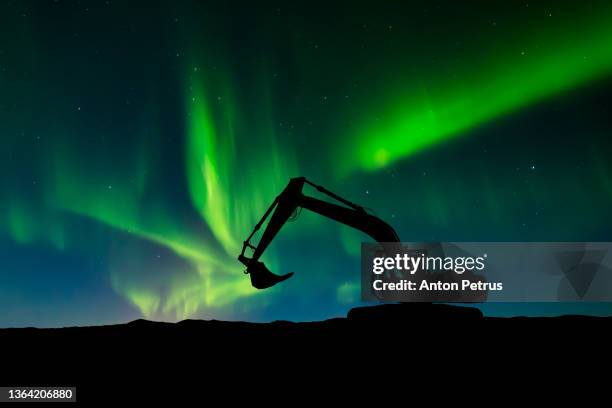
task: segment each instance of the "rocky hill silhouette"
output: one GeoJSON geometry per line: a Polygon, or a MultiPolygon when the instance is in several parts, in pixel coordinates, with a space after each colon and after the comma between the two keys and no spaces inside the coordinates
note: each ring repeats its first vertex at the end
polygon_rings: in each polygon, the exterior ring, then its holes
{"type": "Polygon", "coordinates": [[[317,373],[317,381],[334,382],[340,378],[379,371],[384,374],[389,365],[406,372],[433,370],[449,362],[457,371],[475,365],[483,369],[501,364],[510,366],[526,359],[549,365],[573,358],[572,349],[583,358],[587,354],[595,355],[609,347],[602,335],[612,322],[612,317],[567,316],[543,318],[485,318],[477,308],[435,304],[385,304],[352,309],[346,317],[314,322],[277,321],[269,323],[187,320],[175,324],[140,320],[118,325],[48,329],[24,328],[0,330],[0,342],[3,352],[2,371],[6,385],[77,385],[80,399],[100,399],[100,384],[122,384],[112,392],[133,392],[128,385],[137,383],[172,385],[188,383],[200,388],[209,378],[229,384],[237,381],[253,385],[254,381],[263,380],[281,383],[297,373],[317,373]]]}

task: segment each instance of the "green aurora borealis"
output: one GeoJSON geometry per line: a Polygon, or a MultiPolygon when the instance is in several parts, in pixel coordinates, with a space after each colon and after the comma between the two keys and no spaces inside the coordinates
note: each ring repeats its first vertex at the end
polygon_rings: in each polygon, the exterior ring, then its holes
{"type": "MultiPolygon", "coordinates": [[[[319,4],[170,2],[135,3],[98,1],[24,1],[0,5],[0,132],[3,140],[0,188],[0,311],[0,326],[86,324],[124,321],[142,316],[155,319],[213,318],[255,320],[324,318],[342,313],[359,303],[359,233],[303,212],[297,221],[286,226],[264,257],[271,271],[297,273],[290,281],[264,292],[253,290],[236,259],[243,240],[291,176],[304,175],[355,202],[365,205],[396,227],[403,240],[586,240],[612,240],[612,185],[610,99],[612,92],[612,6],[605,2],[570,4],[512,2],[494,5],[484,2],[319,4]]],[[[500,314],[577,312],[611,314],[609,305],[487,305],[485,311],[500,314]]]]}
{"type": "Polygon", "coordinates": [[[449,81],[430,75],[419,79],[420,83],[391,101],[378,118],[356,132],[358,164],[349,165],[349,169],[357,166],[368,171],[383,167],[395,160],[399,160],[495,118],[608,74],[612,68],[612,28],[609,17],[594,18],[583,24],[572,25],[572,31],[565,27],[549,27],[550,32],[531,29],[520,42],[521,46],[511,46],[468,66],[458,68],[459,72],[449,81]]]}

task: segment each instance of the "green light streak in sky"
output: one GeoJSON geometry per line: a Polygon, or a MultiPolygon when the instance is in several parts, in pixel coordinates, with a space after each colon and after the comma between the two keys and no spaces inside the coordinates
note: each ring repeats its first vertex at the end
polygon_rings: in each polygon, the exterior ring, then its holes
{"type": "MultiPolygon", "coordinates": [[[[228,185],[222,182],[227,180],[227,175],[221,174],[220,163],[228,163],[231,158],[230,143],[224,146],[220,146],[211,112],[202,85],[197,81],[193,82],[189,116],[189,129],[187,137],[187,173],[189,188],[193,204],[203,218],[207,220],[214,235],[229,254],[238,251],[240,241],[233,234],[230,227],[231,211],[231,199],[227,191],[228,185]]],[[[234,134],[225,135],[232,143],[234,134]]]]}
{"type": "Polygon", "coordinates": [[[22,205],[10,203],[7,213],[8,227],[9,235],[17,242],[23,244],[29,243],[34,240],[35,230],[34,223],[22,205]]]}
{"type": "Polygon", "coordinates": [[[186,167],[189,190],[192,202],[228,255],[235,258],[242,247],[242,242],[276,196],[284,187],[289,178],[297,173],[288,152],[282,152],[276,140],[269,98],[265,89],[259,91],[257,114],[247,118],[241,111],[241,106],[233,95],[229,79],[207,81],[215,84],[206,89],[199,76],[191,76],[188,109],[189,122],[186,147],[186,167]]]}
{"type": "MultiPolygon", "coordinates": [[[[257,115],[247,119],[243,114],[227,78],[207,78],[211,88],[207,90],[200,75],[190,75],[187,103],[188,129],[186,147],[186,168],[189,191],[193,205],[226,253],[217,256],[225,260],[222,267],[234,273],[234,279],[217,279],[216,268],[205,262],[198,263],[197,267],[201,278],[199,291],[198,284],[172,291],[167,305],[182,305],[186,308],[185,313],[192,313],[201,305],[222,307],[234,299],[255,294],[249,282],[241,273],[242,267],[235,261],[244,240],[273,199],[284,186],[289,177],[296,173],[287,153],[283,155],[275,139],[275,132],[272,123],[272,114],[264,89],[257,92],[259,96],[257,115]]],[[[266,255],[266,261],[273,269],[277,262],[271,249],[266,255]]]]}
{"type": "Polygon", "coordinates": [[[374,117],[362,122],[350,144],[356,147],[354,155],[347,155],[338,173],[344,175],[355,170],[374,171],[451,138],[466,134],[471,129],[508,113],[584,84],[612,72],[612,18],[600,18],[581,26],[564,27],[546,37],[545,31],[538,31],[517,46],[499,48],[498,54],[491,58],[470,61],[469,69],[458,73],[455,80],[447,82],[433,74],[429,77],[414,79],[422,84],[408,93],[383,103],[374,113],[374,117]]]}
{"type": "Polygon", "coordinates": [[[23,199],[17,199],[13,197],[5,202],[5,220],[0,220],[6,222],[5,227],[0,224],[0,228],[4,228],[15,242],[25,245],[32,244],[38,242],[48,242],[57,250],[64,250],[66,246],[66,235],[63,227],[60,221],[55,217],[50,216],[49,211],[30,205],[23,199]]]}

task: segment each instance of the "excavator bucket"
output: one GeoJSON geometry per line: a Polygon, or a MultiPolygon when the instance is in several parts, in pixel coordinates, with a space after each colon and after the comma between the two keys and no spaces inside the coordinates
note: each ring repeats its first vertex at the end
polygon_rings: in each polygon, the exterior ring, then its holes
{"type": "Polygon", "coordinates": [[[263,262],[255,261],[257,262],[251,262],[247,269],[246,273],[250,274],[251,282],[252,286],[258,289],[265,289],[275,285],[293,276],[293,272],[282,275],[277,275],[273,273],[265,266],[263,262]]]}

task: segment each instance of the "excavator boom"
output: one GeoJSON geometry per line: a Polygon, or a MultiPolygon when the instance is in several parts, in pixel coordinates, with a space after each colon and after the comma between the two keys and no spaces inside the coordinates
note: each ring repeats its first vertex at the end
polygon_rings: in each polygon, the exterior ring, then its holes
{"type": "Polygon", "coordinates": [[[364,208],[349,201],[333,193],[321,186],[314,184],[303,177],[292,178],[286,188],[277,196],[253,231],[244,243],[242,251],[237,259],[247,267],[245,273],[250,274],[252,285],[259,289],[267,288],[291,277],[294,273],[278,276],[269,271],[259,259],[282,227],[296,210],[301,207],[361,231],[368,235],[378,242],[399,242],[400,240],[394,229],[388,224],[379,218],[367,213],[364,208]],[[304,195],[302,192],[304,184],[308,184],[345,205],[340,205],[304,195]],[[250,240],[268,218],[271,217],[257,246],[252,245],[250,240]],[[252,257],[248,258],[245,253],[248,247],[254,250],[252,257]]]}

